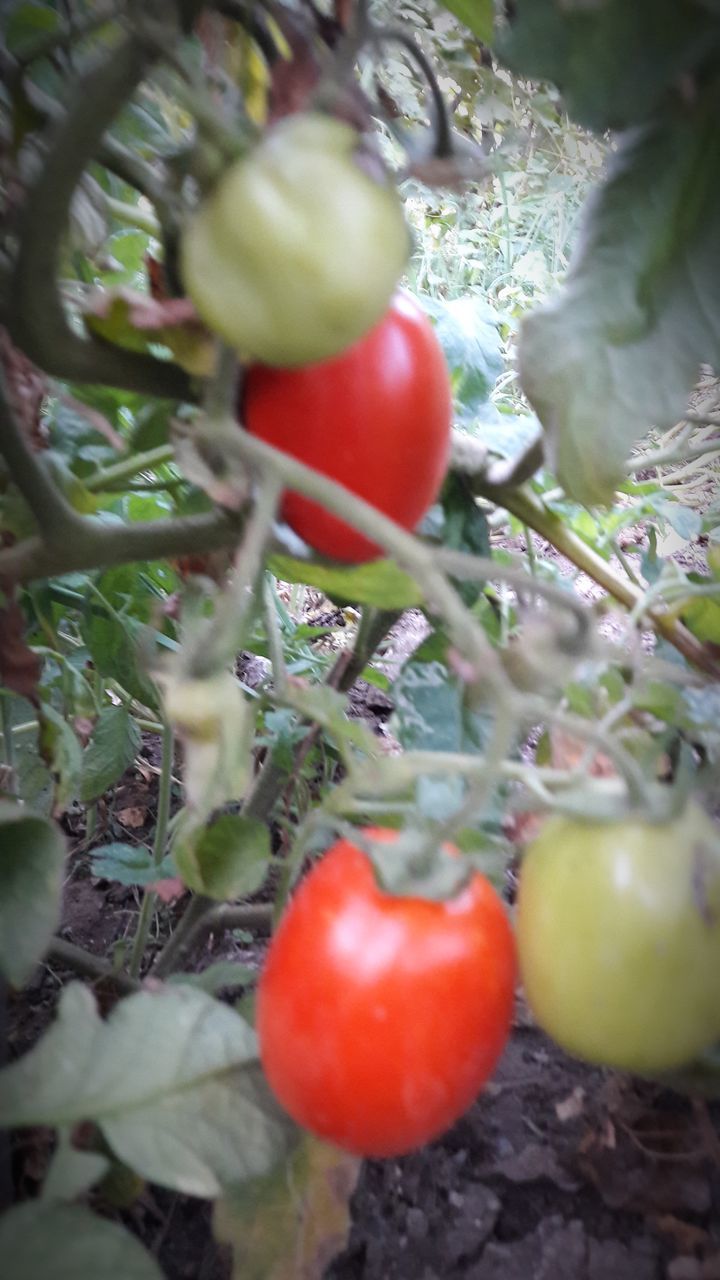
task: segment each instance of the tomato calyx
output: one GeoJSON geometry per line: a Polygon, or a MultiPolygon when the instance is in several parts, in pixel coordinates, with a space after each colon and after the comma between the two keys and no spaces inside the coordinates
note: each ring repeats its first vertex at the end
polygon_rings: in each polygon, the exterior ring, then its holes
{"type": "Polygon", "coordinates": [[[444,901],[458,896],[470,881],[474,870],[469,862],[461,856],[455,847],[447,843],[439,844],[429,833],[411,829],[401,833],[392,842],[385,839],[357,840],[358,846],[364,849],[372,864],[380,888],[390,896],[419,898],[431,901],[444,901]]]}

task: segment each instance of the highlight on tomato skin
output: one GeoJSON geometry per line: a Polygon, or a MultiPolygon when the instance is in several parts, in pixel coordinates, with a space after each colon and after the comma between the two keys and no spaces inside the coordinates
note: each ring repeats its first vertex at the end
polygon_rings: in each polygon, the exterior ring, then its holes
{"type": "MultiPolygon", "coordinates": [[[[451,383],[443,352],[431,324],[419,304],[405,292],[397,292],[386,315],[370,332],[336,358],[303,367],[280,369],[260,364],[250,365],[245,381],[240,417],[249,432],[348,488],[409,531],[415,529],[439,494],[448,466],[452,417],[451,383]]],[[[347,563],[362,563],[383,554],[380,547],[319,504],[290,491],[283,498],[282,517],[317,552],[347,563]]]]}
{"type": "MultiPolygon", "coordinates": [[[[389,895],[379,887],[369,857],[349,840],[339,840],[320,860],[298,887],[271,943],[258,989],[257,1024],[263,1068],[279,1101],[298,1124],[338,1146],[366,1157],[394,1157],[419,1147],[447,1130],[470,1106],[494,1070],[510,1031],[516,974],[514,938],[505,907],[491,884],[477,872],[456,896],[444,901],[389,895]]],[[[362,833],[372,839],[394,841],[397,832],[370,828],[362,833]]]]}

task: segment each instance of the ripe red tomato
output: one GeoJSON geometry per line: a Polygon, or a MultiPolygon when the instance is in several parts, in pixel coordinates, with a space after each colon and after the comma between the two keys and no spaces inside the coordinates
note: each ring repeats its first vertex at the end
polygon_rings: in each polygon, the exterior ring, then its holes
{"type": "MultiPolygon", "coordinates": [[[[248,370],[242,415],[248,431],[351,489],[405,528],[413,530],[436,498],[446,471],[450,441],[451,405],[450,381],[442,350],[426,315],[409,295],[398,293],[385,317],[363,338],[332,360],[288,370],[255,365],[248,370]]],[[[381,555],[381,549],[341,520],[297,493],[286,493],[281,511],[288,524],[316,551],[353,564],[381,555]]]]}
{"type": "MultiPolygon", "coordinates": [[[[338,841],[300,884],[271,944],[258,990],[257,1021],[262,1061],[269,1083],[284,1107],[299,1124],[339,1146],[365,1156],[381,1157],[405,1153],[442,1133],[467,1109],[493,1070],[507,1038],[512,1011],[516,967],[513,935],[503,904],[488,880],[476,872],[457,896],[446,901],[390,896],[379,887],[367,855],[347,840],[338,841]]],[[[396,832],[369,828],[366,836],[393,842],[396,832]]]]}

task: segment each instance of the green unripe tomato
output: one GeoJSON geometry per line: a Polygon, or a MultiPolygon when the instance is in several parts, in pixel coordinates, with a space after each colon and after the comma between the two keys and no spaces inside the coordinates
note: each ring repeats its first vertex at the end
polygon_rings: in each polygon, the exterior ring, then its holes
{"type": "Polygon", "coordinates": [[[367,332],[384,315],[408,256],[410,240],[396,188],[381,172],[377,179],[358,163],[359,134],[345,122],[318,114],[301,114],[288,117],[273,127],[250,153],[233,163],[186,225],[181,244],[181,269],[185,287],[203,321],[242,355],[273,365],[290,367],[319,361],[338,354],[367,332]]]}
{"type": "Polygon", "coordinates": [[[550,819],[527,851],[521,867],[517,919],[517,940],[521,973],[529,1005],[542,1028],[570,1053],[593,1062],[640,1073],[658,1074],[684,1065],[720,1037],[720,846],[715,825],[695,803],[690,803],[682,815],[662,826],[632,820],[599,824],[558,817],[550,819]]]}

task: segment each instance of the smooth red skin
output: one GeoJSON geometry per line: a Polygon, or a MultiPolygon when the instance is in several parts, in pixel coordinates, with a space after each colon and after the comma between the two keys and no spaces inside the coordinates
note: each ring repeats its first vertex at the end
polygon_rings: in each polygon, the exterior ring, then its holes
{"type": "MultiPolygon", "coordinates": [[[[452,411],[450,381],[442,349],[425,314],[409,295],[398,293],[383,321],[345,352],[328,361],[292,369],[280,369],[259,365],[250,366],[244,387],[243,418],[248,431],[349,488],[408,530],[414,529],[437,497],[448,465],[452,411]]],[[[284,495],[282,517],[314,550],[345,562],[360,563],[382,555],[381,548],[316,504],[293,492],[284,495]]]]}
{"type": "MultiPolygon", "coordinates": [[[[439,902],[387,895],[378,887],[369,858],[347,841],[338,841],[301,883],[270,946],[258,991],[257,1022],[262,1062],[270,1084],[281,1104],[300,1125],[341,1147],[364,1156],[387,1157],[410,1151],[442,1133],[468,1108],[492,1072],[509,1034],[516,974],[514,938],[503,904],[489,882],[477,873],[455,899],[439,902]]],[[[375,838],[395,840],[393,831],[370,831],[375,838]]]]}

